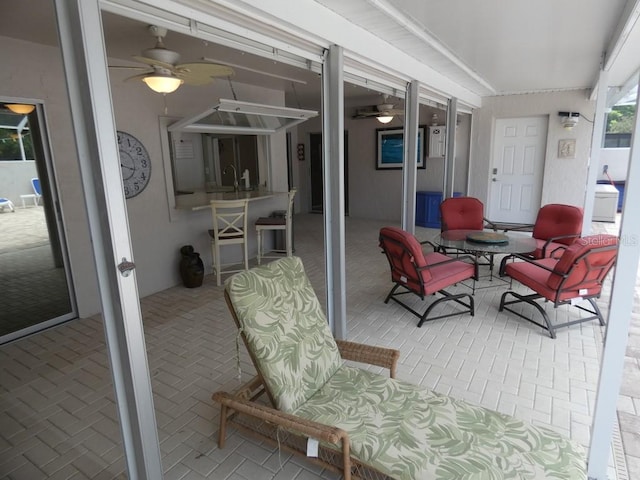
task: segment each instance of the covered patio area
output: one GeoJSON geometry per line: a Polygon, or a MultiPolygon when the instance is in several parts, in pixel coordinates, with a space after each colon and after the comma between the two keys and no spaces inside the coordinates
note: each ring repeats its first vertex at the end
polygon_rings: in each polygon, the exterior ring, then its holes
{"type": "MultiPolygon", "coordinates": [[[[387,261],[378,248],[377,233],[384,222],[346,218],[347,323],[350,340],[398,348],[401,354],[397,377],[559,431],[588,448],[604,329],[591,322],[559,330],[554,341],[544,331],[509,314],[498,312],[499,298],[506,284],[476,291],[476,316],[463,315],[426,323],[418,330],[415,317],[397,305],[382,303],[391,286],[387,261]]],[[[254,373],[243,345],[236,347],[236,331],[223,298],[223,291],[209,275],[201,288],[175,287],[141,299],[145,333],[165,479],[291,479],[338,478],[276,448],[234,433],[222,451],[216,445],[218,409],[210,395],[217,390],[233,390],[242,383],[238,380],[238,357],[243,382],[254,373]]],[[[126,478],[124,457],[101,317],[75,320],[0,348],[1,370],[0,475],[13,479],[62,478],[126,478]]],[[[630,383],[624,385],[618,408],[623,432],[615,431],[609,478],[624,479],[640,476],[639,443],[632,426],[637,425],[640,402],[630,383]],[[627,450],[626,463],[622,446],[623,439],[627,450]]],[[[321,300],[325,297],[324,258],[322,240],[322,216],[307,214],[295,216],[295,247],[321,300]]],[[[628,378],[637,378],[637,339],[632,329],[628,378]]],[[[617,233],[617,224],[593,223],[594,232],[617,233]]],[[[572,315],[565,306],[555,313],[549,304],[551,318],[572,315]]],[[[419,229],[417,236],[424,240],[438,233],[434,230],[419,229]]],[[[610,283],[599,302],[606,313],[610,283]]]]}

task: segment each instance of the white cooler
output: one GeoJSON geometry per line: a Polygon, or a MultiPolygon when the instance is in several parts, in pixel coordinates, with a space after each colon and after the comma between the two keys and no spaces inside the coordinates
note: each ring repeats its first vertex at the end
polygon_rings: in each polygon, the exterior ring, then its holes
{"type": "Polygon", "coordinates": [[[593,211],[593,221],[608,222],[615,222],[616,218],[619,192],[615,186],[606,184],[597,184],[595,190],[595,197],[593,211]]]}

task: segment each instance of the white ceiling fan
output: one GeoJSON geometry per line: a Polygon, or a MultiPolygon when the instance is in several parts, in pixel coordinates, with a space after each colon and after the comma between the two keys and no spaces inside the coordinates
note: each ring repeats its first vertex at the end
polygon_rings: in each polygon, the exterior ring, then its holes
{"type": "Polygon", "coordinates": [[[148,67],[122,66],[109,66],[113,68],[144,70],[144,72],[126,79],[125,81],[136,80],[142,80],[153,90],[160,93],[170,93],[174,91],[183,83],[190,85],[205,85],[211,83],[215,77],[227,77],[233,75],[233,69],[227,66],[208,62],[198,62],[179,64],[180,54],[165,47],[163,40],[167,33],[167,29],[153,25],[149,25],[148,30],[151,35],[157,39],[155,47],[144,50],[141,56],[134,56],[134,60],[148,65],[148,67]]]}
{"type": "Polygon", "coordinates": [[[387,94],[383,94],[383,103],[368,107],[358,108],[353,118],[359,119],[366,118],[376,118],[381,123],[385,124],[391,122],[391,121],[395,115],[403,115],[405,110],[396,108],[394,104],[389,103],[388,96],[387,94]]]}

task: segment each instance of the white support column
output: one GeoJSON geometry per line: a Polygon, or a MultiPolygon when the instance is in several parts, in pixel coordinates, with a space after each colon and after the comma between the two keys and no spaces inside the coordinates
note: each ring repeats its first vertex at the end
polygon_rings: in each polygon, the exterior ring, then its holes
{"type": "Polygon", "coordinates": [[[335,337],[339,339],[347,339],[346,314],[346,287],[344,197],[344,95],[343,72],[343,48],[333,44],[326,53],[322,77],[323,82],[322,99],[323,131],[323,163],[325,242],[325,252],[327,291],[327,313],[329,324],[335,337]]]}
{"type": "MultiPolygon", "coordinates": [[[[405,97],[404,144],[403,160],[402,211],[401,213],[402,217],[401,228],[413,234],[415,233],[416,189],[418,145],[419,103],[419,81],[413,80],[407,87],[405,97]]],[[[419,151],[423,158],[426,156],[423,148],[419,151]]],[[[421,138],[424,146],[424,137],[422,139],[421,138]]]]}
{"type": "Polygon", "coordinates": [[[456,132],[457,110],[457,98],[451,98],[448,102],[446,126],[446,139],[443,182],[443,199],[449,198],[453,196],[454,186],[453,188],[455,172],[455,148],[456,132]]]}
{"type": "MultiPolygon", "coordinates": [[[[620,233],[620,242],[611,295],[605,341],[597,392],[588,462],[588,478],[599,480],[606,480],[612,434],[617,413],[617,404],[624,367],[624,360],[633,305],[638,263],[640,256],[640,217],[630,210],[640,203],[640,123],[636,112],[624,200],[620,233]]],[[[638,88],[640,94],[640,84],[638,88]]]]}
{"type": "Polygon", "coordinates": [[[155,480],[163,478],[162,467],[135,270],[120,271],[118,267],[133,267],[133,262],[125,199],[122,186],[116,132],[111,98],[99,0],[55,0],[55,5],[59,36],[70,101],[71,114],[92,242],[93,258],[96,267],[104,327],[125,453],[128,478],[155,480]]]}
{"type": "Polygon", "coordinates": [[[589,235],[591,231],[591,227],[595,197],[595,191],[598,175],[599,161],[604,135],[606,115],[606,105],[608,86],[608,71],[601,70],[599,74],[596,104],[591,142],[590,154],[583,210],[584,208],[584,218],[582,230],[582,236],[589,235]]]}

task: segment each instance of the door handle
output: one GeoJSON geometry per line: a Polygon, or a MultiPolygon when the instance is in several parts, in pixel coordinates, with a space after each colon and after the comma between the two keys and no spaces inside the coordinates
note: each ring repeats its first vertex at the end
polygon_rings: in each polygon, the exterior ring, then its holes
{"type": "Polygon", "coordinates": [[[492,179],[493,182],[497,182],[497,180],[494,176],[492,179]]]}

